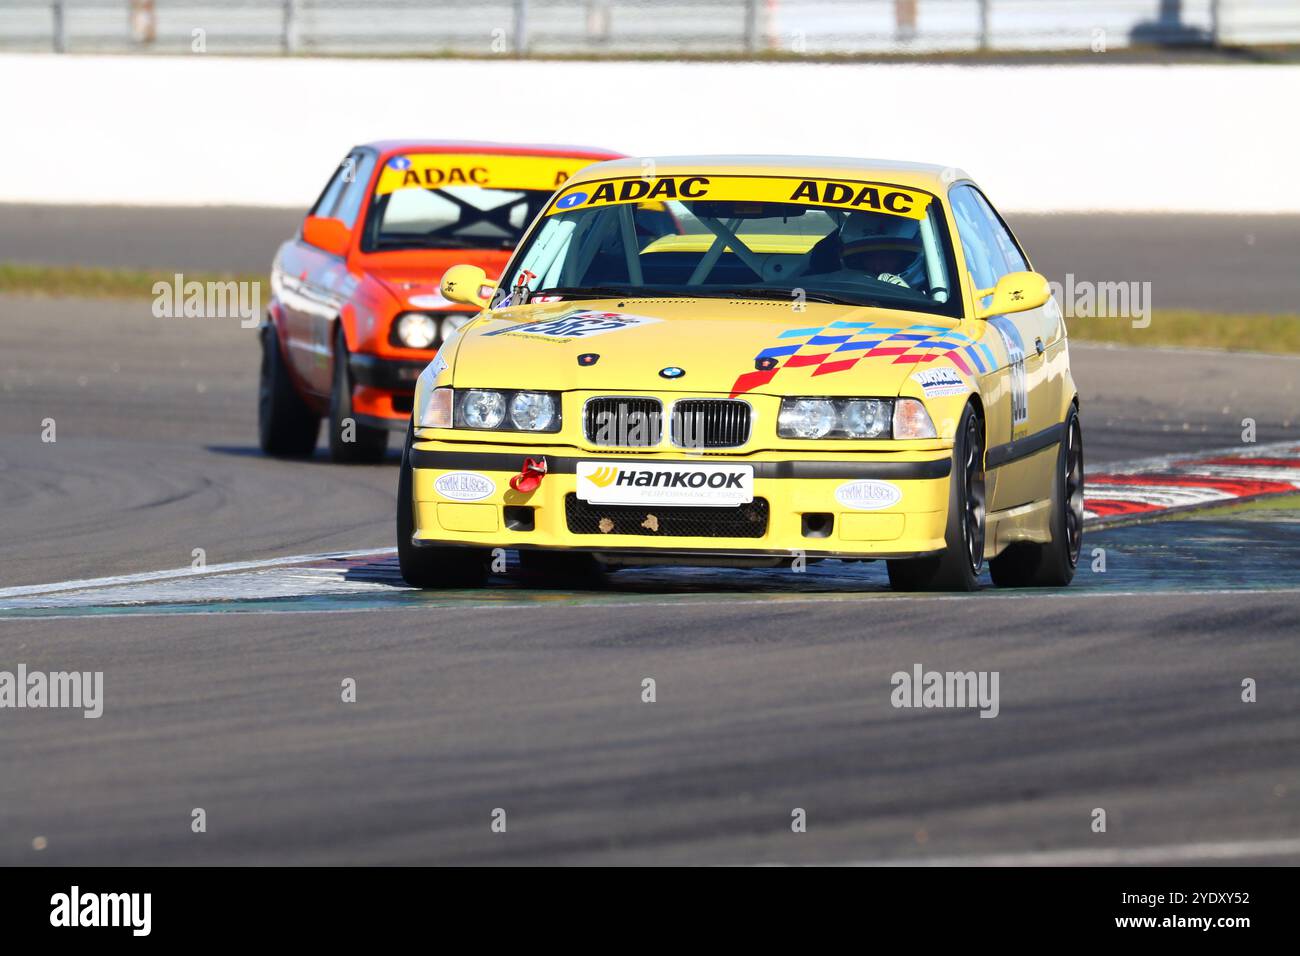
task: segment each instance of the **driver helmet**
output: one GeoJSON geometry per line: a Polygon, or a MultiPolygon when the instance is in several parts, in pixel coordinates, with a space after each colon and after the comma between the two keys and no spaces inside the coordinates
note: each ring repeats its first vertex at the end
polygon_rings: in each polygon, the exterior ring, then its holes
{"type": "Polygon", "coordinates": [[[843,268],[866,273],[871,276],[889,281],[900,278],[905,281],[901,284],[913,285],[923,277],[924,250],[918,235],[919,223],[915,220],[881,214],[857,213],[850,216],[841,229],[840,261],[843,268]]]}

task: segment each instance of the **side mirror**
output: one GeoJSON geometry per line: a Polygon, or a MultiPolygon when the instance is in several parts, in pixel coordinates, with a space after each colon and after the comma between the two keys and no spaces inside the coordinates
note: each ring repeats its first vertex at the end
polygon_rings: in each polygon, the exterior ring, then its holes
{"type": "Polygon", "coordinates": [[[351,236],[349,229],[340,219],[309,216],[304,221],[302,233],[303,241],[326,252],[342,257],[346,255],[351,236]]]}
{"type": "Polygon", "coordinates": [[[483,269],[472,265],[462,264],[450,267],[443,275],[440,284],[440,290],[443,296],[450,301],[484,308],[490,303],[496,288],[496,283],[489,279],[483,269]]]}
{"type": "Polygon", "coordinates": [[[994,288],[976,291],[976,317],[981,318],[1030,310],[1045,305],[1051,294],[1047,279],[1039,273],[1028,271],[1018,271],[1003,275],[994,288]],[[983,306],[979,304],[984,298],[991,295],[989,306],[983,306]]]}

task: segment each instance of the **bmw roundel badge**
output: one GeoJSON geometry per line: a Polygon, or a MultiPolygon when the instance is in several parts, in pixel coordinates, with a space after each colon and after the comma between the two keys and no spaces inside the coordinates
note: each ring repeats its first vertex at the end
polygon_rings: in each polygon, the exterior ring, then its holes
{"type": "Polygon", "coordinates": [[[660,370],[659,375],[664,378],[669,379],[676,379],[685,376],[685,370],[679,367],[669,366],[660,370]]]}

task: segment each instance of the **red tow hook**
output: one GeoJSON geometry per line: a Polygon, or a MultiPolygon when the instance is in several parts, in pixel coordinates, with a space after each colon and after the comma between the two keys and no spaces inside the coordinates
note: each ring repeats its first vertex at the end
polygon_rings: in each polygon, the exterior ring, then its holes
{"type": "Polygon", "coordinates": [[[540,485],[547,472],[547,460],[543,457],[539,459],[525,458],[522,468],[520,473],[509,480],[510,487],[518,492],[526,494],[535,491],[540,485]]]}

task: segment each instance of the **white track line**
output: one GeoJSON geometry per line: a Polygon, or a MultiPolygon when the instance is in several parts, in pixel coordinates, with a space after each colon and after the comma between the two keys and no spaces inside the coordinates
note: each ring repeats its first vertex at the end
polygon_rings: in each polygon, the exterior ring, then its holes
{"type": "Polygon", "coordinates": [[[48,584],[21,586],[0,589],[0,598],[36,595],[125,584],[145,583],[167,579],[225,573],[229,572],[310,563],[324,560],[368,557],[395,554],[396,548],[388,548],[310,554],[208,565],[197,569],[190,567],[99,578],[68,581],[48,584]]]}
{"type": "Polygon", "coordinates": [[[1196,843],[1122,848],[1076,849],[984,854],[961,856],[850,861],[839,865],[873,867],[993,867],[1072,866],[1158,865],[1203,861],[1212,862],[1259,858],[1274,858],[1300,855],[1300,837],[1270,840],[1254,840],[1196,843]]]}

